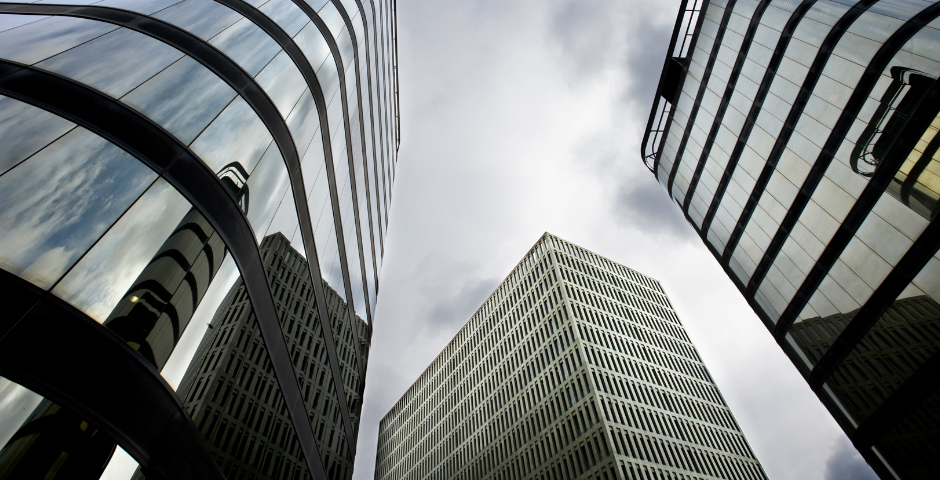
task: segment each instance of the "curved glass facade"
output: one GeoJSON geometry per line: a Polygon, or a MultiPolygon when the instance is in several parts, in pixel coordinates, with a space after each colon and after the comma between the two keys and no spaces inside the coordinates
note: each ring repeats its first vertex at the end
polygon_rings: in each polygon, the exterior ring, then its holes
{"type": "Polygon", "coordinates": [[[884,478],[931,478],[940,467],[940,410],[936,407],[940,388],[940,282],[937,165],[940,158],[940,55],[935,45],[940,36],[940,5],[928,1],[866,0],[729,0],[707,2],[691,28],[681,21],[693,7],[684,5],[672,44],[683,26],[690,30],[690,49],[668,60],[653,111],[668,111],[662,127],[650,122],[643,153],[644,160],[746,298],[869,463],[884,478]]]}
{"type": "Polygon", "coordinates": [[[0,279],[13,311],[0,324],[0,478],[98,478],[104,470],[154,478],[349,478],[352,470],[389,205],[399,142],[394,2],[321,0],[83,0],[35,3],[0,2],[0,205],[0,279]],[[50,359],[71,364],[57,370],[50,359]]]}

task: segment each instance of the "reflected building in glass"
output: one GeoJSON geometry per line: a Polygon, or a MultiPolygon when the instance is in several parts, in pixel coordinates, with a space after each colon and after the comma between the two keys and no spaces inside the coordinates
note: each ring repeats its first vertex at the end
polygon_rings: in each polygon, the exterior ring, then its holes
{"type": "Polygon", "coordinates": [[[870,465],[883,478],[913,479],[933,478],[940,469],[940,265],[940,226],[936,220],[940,195],[940,48],[940,4],[925,1],[775,0],[683,1],[642,145],[643,160],[679,207],[720,264],[870,465]]]}
{"type": "Polygon", "coordinates": [[[593,480],[712,479],[766,480],[766,476],[658,281],[546,233],[380,422],[375,479],[589,479],[593,480]]]}
{"type": "Polygon", "coordinates": [[[0,232],[0,285],[7,311],[0,321],[0,479],[25,478],[130,478],[135,471],[149,479],[274,478],[351,478],[399,139],[395,2],[348,0],[92,0],[45,4],[0,2],[0,232]]]}

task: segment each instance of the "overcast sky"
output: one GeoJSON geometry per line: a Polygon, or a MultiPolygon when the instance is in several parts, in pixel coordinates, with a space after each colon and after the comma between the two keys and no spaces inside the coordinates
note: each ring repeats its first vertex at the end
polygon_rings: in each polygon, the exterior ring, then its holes
{"type": "Polygon", "coordinates": [[[639,146],[678,8],[678,1],[647,2],[635,0],[431,1],[398,1],[398,35],[401,117],[401,140],[365,395],[354,479],[373,479],[378,422],[542,234],[545,230],[660,280],[770,479],[857,479],[876,478],[692,230],[640,160],[639,146]]]}

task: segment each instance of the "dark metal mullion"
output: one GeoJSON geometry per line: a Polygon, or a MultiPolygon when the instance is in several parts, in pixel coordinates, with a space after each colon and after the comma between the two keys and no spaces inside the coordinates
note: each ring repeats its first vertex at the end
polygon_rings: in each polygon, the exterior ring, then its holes
{"type": "Polygon", "coordinates": [[[934,219],[902,258],[891,272],[858,311],[851,321],[843,330],[826,353],[818,361],[809,378],[810,386],[815,390],[821,389],[823,384],[840,365],[862,338],[876,323],[927,263],[940,249],[940,219],[934,219]]]}
{"type": "MultiPolygon", "coordinates": [[[[391,161],[386,152],[384,136],[388,133],[382,124],[383,106],[381,99],[382,88],[381,75],[381,68],[379,31],[374,0],[369,0],[372,13],[372,28],[375,35],[372,37],[373,55],[375,59],[376,73],[375,103],[378,114],[373,120],[373,126],[378,125],[379,139],[376,150],[380,152],[381,163],[377,165],[382,174],[376,178],[381,178],[381,203],[383,207],[379,218],[380,230],[385,233],[388,219],[388,173],[385,166],[391,161]]],[[[380,235],[380,240],[384,257],[384,235],[380,235]]],[[[373,94],[370,88],[370,99],[373,94]]],[[[372,76],[370,71],[370,83],[372,80],[372,76]]]]}
{"type": "MultiPolygon", "coordinates": [[[[391,114],[390,73],[391,64],[390,55],[390,47],[386,46],[387,39],[390,35],[390,30],[386,24],[387,16],[387,9],[385,6],[385,0],[379,0],[381,5],[380,12],[382,20],[381,24],[383,32],[381,36],[381,49],[383,56],[383,67],[382,71],[383,83],[383,94],[385,102],[384,121],[388,132],[391,132],[392,126],[391,114]]],[[[386,166],[390,180],[392,176],[392,168],[393,162],[391,150],[392,141],[389,135],[386,140],[387,144],[385,146],[388,150],[388,163],[386,166]]],[[[386,224],[388,221],[388,213],[386,210],[386,224]]],[[[388,199],[391,196],[389,191],[388,199]]]]}
{"type": "MultiPolygon", "coordinates": [[[[293,140],[285,122],[271,100],[251,76],[236,63],[219,50],[184,30],[165,22],[134,12],[104,7],[11,4],[7,7],[0,5],[0,11],[10,10],[14,13],[49,14],[71,16],[103,21],[125,27],[145,34],[174,47],[203,65],[232,87],[252,108],[268,129],[279,149],[289,172],[300,163],[293,140]]],[[[257,312],[261,332],[267,346],[283,396],[312,473],[322,472],[323,468],[316,447],[312,428],[309,424],[298,381],[278,320],[279,316],[275,307],[273,317],[264,316],[271,312],[257,312]]],[[[257,252],[253,231],[249,226],[251,242],[257,252]]],[[[261,292],[255,292],[252,299],[258,296],[261,292]]],[[[262,275],[265,281],[267,287],[267,275],[262,275]]],[[[243,219],[245,214],[239,210],[243,219]]],[[[267,297],[271,298],[269,289],[267,297]]]]}
{"type": "MultiPolygon", "coordinates": [[[[876,0],[862,0],[847,11],[833,26],[821,44],[816,56],[810,66],[800,90],[794,101],[762,170],[722,253],[722,264],[728,264],[733,253],[771,177],[776,170],[776,166],[783,153],[796,125],[835,46],[847,30],[876,0]]],[[[746,298],[753,297],[749,286],[744,291],[746,298]]]]}
{"type": "MultiPolygon", "coordinates": [[[[805,0],[795,9],[784,27],[764,74],[753,102],[729,159],[712,201],[704,218],[701,230],[707,234],[719,207],[724,194],[729,184],[755,124],[758,116],[762,110],[763,103],[769,91],[793,34],[800,22],[817,0],[805,0]]],[[[728,263],[728,259],[718,256],[722,264],[728,263]]]]}
{"type": "MultiPolygon", "coordinates": [[[[722,44],[724,32],[731,17],[736,0],[729,0],[725,6],[721,22],[718,26],[713,45],[701,78],[700,85],[681,140],[676,152],[674,160],[667,183],[667,191],[671,198],[674,198],[672,193],[674,181],[681,163],[686,146],[695,123],[702,100],[708,88],[711,72],[715,63],[722,44]]],[[[689,60],[694,56],[694,51],[690,51],[689,60]]],[[[704,10],[699,15],[706,16],[704,10]]]]}
{"type": "MultiPolygon", "coordinates": [[[[640,147],[641,158],[645,160],[647,154],[645,150],[657,112],[661,98],[662,89],[665,83],[666,75],[671,61],[672,61],[675,45],[684,20],[684,15],[687,8],[688,0],[681,0],[678,11],[679,11],[667,51],[661,75],[657,87],[644,136],[641,142],[640,147]]],[[[654,161],[653,170],[654,175],[657,168],[659,155],[657,155],[654,161]]],[[[677,90],[681,93],[681,82],[677,90]]],[[[708,0],[703,0],[707,6],[708,0]]],[[[693,36],[693,41],[698,37],[693,36]]]]}
{"type": "MultiPolygon", "coordinates": [[[[362,4],[360,0],[355,0],[360,13],[364,29],[365,38],[363,43],[366,55],[366,65],[367,69],[366,76],[369,105],[370,129],[373,158],[372,157],[373,173],[373,179],[375,187],[375,193],[378,194],[379,190],[380,177],[378,176],[377,157],[375,150],[375,128],[372,105],[372,90],[371,67],[369,59],[369,27],[362,4]]],[[[374,220],[370,209],[370,233],[372,231],[373,265],[376,293],[378,292],[378,287],[379,277],[374,244],[375,242],[375,226],[380,223],[378,219],[382,210],[382,202],[377,198],[375,198],[376,219],[374,220]]],[[[382,232],[378,233],[379,245],[379,255],[384,255],[382,232]]],[[[357,80],[360,73],[357,67],[357,80]]],[[[361,103],[361,85],[360,87],[360,105],[361,103]]],[[[369,189],[369,198],[371,198],[371,189],[369,189]]],[[[364,165],[365,170],[368,171],[367,165],[364,165]]],[[[373,205],[370,200],[370,207],[373,205]]]]}
{"type": "MultiPolygon", "coordinates": [[[[350,284],[348,262],[346,256],[345,241],[342,226],[339,197],[331,150],[326,162],[329,188],[331,200],[336,208],[332,209],[338,252],[340,256],[341,268],[344,280],[347,302],[347,323],[354,333],[359,331],[356,326],[352,292],[350,284]]],[[[341,71],[341,66],[338,49],[330,31],[315,11],[303,0],[292,0],[312,21],[330,48],[337,66],[341,98],[344,112],[344,120],[347,148],[347,157],[352,154],[351,151],[345,95],[344,77],[341,71]]],[[[356,430],[352,426],[351,419],[345,417],[343,422],[348,422],[346,427],[351,453],[355,455],[357,442],[357,438],[352,435],[356,430]]],[[[365,372],[361,365],[360,353],[357,345],[355,351],[360,378],[364,378],[365,372]]],[[[326,113],[326,104],[321,90],[318,94],[318,102],[322,102],[324,106],[323,112],[326,113]]],[[[329,123],[324,123],[328,128],[320,128],[324,139],[329,137],[328,127],[329,123]]],[[[345,397],[340,400],[346,405],[345,397]]],[[[355,178],[350,178],[352,184],[355,178]]]]}
{"type": "MultiPolygon", "coordinates": [[[[683,210],[688,212],[693,197],[702,173],[707,162],[716,137],[723,123],[723,117],[726,112],[745,61],[755,34],[763,14],[771,0],[761,0],[752,14],[749,25],[740,45],[734,65],[727,81],[725,91],[714,117],[712,126],[708,134],[699,159],[683,201],[683,210]]],[[[701,233],[704,241],[708,231],[703,223],[701,233]]]]}
{"type": "MultiPolygon", "coordinates": [[[[369,191],[368,158],[366,154],[364,124],[362,112],[361,82],[359,68],[358,44],[352,24],[347,12],[339,0],[333,0],[334,5],[342,16],[353,45],[353,58],[352,62],[356,81],[356,98],[358,103],[359,119],[360,146],[362,157],[364,187],[366,188],[365,196],[366,200],[368,226],[370,231],[370,241],[368,246],[372,254],[372,271],[374,283],[377,276],[377,271],[375,263],[374,238],[372,230],[371,196],[369,191]]],[[[372,322],[372,306],[369,300],[368,287],[366,272],[366,264],[364,260],[364,249],[360,222],[361,212],[358,212],[358,192],[354,187],[353,191],[357,212],[357,238],[360,249],[360,264],[363,281],[362,286],[365,298],[366,312],[371,328],[372,322]]],[[[350,155],[351,172],[355,181],[354,156],[350,155]]],[[[361,380],[364,389],[364,375],[361,380]]],[[[365,366],[360,369],[365,371],[365,366]]]]}
{"type": "MultiPolygon", "coordinates": [[[[312,227],[300,163],[298,160],[297,164],[288,169],[298,219],[307,256],[307,261],[316,300],[334,387],[347,434],[352,433],[349,409],[346,401],[345,388],[342,382],[342,372],[336,350],[336,345],[322,282],[322,271],[312,227]]],[[[329,125],[321,87],[314,71],[306,57],[290,36],[271,19],[255,8],[240,0],[215,0],[239,13],[254,23],[279,44],[292,60],[304,78],[315,102],[320,123],[325,162],[331,166],[332,152],[329,134],[323,126],[329,125]]],[[[322,457],[315,441],[312,448],[322,463],[322,457]]],[[[310,422],[305,417],[304,422],[310,422]]]]}
{"type": "MultiPolygon", "coordinates": [[[[375,200],[376,218],[376,224],[380,226],[378,238],[379,240],[379,254],[384,256],[384,240],[380,220],[383,210],[387,208],[382,199],[378,198],[380,192],[384,193],[384,177],[379,175],[379,155],[376,148],[375,133],[376,127],[374,111],[373,105],[375,105],[372,92],[372,80],[369,26],[361,0],[356,0],[360,13],[364,27],[364,32],[366,37],[364,43],[366,55],[366,64],[367,70],[366,75],[369,104],[369,108],[370,126],[373,150],[373,173],[375,181],[377,198],[375,200]]],[[[378,283],[379,279],[377,266],[376,268],[376,289],[378,292],[378,283]]],[[[373,25],[374,23],[374,7],[372,7],[373,15],[373,25]]],[[[370,6],[372,6],[372,0],[370,0],[370,6]]]]}
{"type": "MultiPolygon", "coordinates": [[[[184,145],[158,125],[134,110],[106,95],[73,80],[32,67],[0,61],[0,68],[6,75],[0,75],[0,93],[47,110],[99,135],[133,155],[176,188],[210,223],[223,240],[237,264],[255,308],[261,330],[266,339],[276,330],[275,340],[280,339],[281,343],[272,345],[273,354],[271,359],[276,371],[282,368],[284,359],[289,358],[285,342],[280,334],[278,318],[254,235],[246,217],[216,175],[184,145]]],[[[120,367],[137,368],[142,366],[156,375],[160,375],[136,353],[131,360],[107,362],[120,367]]],[[[144,468],[148,468],[151,458],[133,444],[121,444],[132,452],[144,468]]],[[[111,341],[123,346],[124,342],[115,336],[111,341]]],[[[168,445],[160,445],[156,453],[167,450],[168,445]]],[[[71,312],[72,307],[62,302],[60,306],[71,312]]],[[[192,478],[177,471],[178,478],[192,478]]],[[[167,465],[178,463],[178,458],[172,458],[167,465]]],[[[126,381],[119,390],[126,390],[126,381]]],[[[107,421],[108,414],[99,414],[107,421]]],[[[75,316],[85,318],[79,311],[75,316]]],[[[118,438],[127,438],[118,432],[118,438]]]]}
{"type": "MultiPolygon", "coordinates": [[[[863,73],[806,178],[769,245],[748,284],[747,297],[755,296],[756,292],[799,219],[839,148],[885,68],[903,45],[925,25],[940,14],[940,4],[932,4],[906,22],[891,35],[874,56],[863,73]]],[[[804,282],[813,282],[812,275],[818,275],[820,283],[827,272],[813,272],[804,282]]],[[[782,322],[788,320],[781,317],[782,322]]],[[[821,77],[822,68],[818,73],[821,77]]]]}
{"type": "Polygon", "coordinates": [[[4,293],[4,305],[17,311],[11,326],[4,325],[0,338],[0,375],[87,419],[136,459],[148,476],[169,480],[210,478],[220,480],[225,478],[178,396],[155,369],[112,332],[59,298],[6,271],[0,270],[0,287],[4,293]]]}
{"type": "MultiPolygon", "coordinates": [[[[654,160],[654,169],[653,173],[657,183],[660,183],[658,172],[664,146],[673,121],[685,82],[688,76],[688,65],[691,61],[691,55],[695,51],[702,27],[706,18],[704,14],[705,10],[710,4],[710,0],[698,0],[702,2],[693,35],[689,44],[688,57],[683,57],[688,59],[683,69],[682,77],[678,83],[677,88],[677,97],[674,99],[676,104],[671,107],[668,116],[665,120],[661,118],[660,121],[661,135],[654,160]]],[[[660,94],[658,90],[656,100],[657,104],[660,100],[660,94]]],[[[670,47],[668,54],[671,55],[674,47],[670,47]]],[[[668,67],[664,65],[664,75],[668,67]]],[[[646,147],[641,146],[641,149],[646,147]]]]}
{"type": "MultiPolygon", "coordinates": [[[[890,150],[867,183],[865,187],[798,289],[778,320],[775,331],[778,341],[784,337],[791,326],[842,254],[885,191],[893,179],[895,174],[921,138],[922,134],[936,117],[937,109],[928,106],[940,103],[940,83],[935,81],[932,88],[923,101],[920,108],[909,121],[900,138],[895,141],[890,150]]],[[[923,265],[930,259],[928,257],[923,259],[923,265]]],[[[890,51],[889,58],[895,56],[890,51]]],[[[907,43],[905,38],[900,44],[907,43]]],[[[887,302],[894,302],[893,298],[887,302]]],[[[908,282],[900,286],[906,286],[908,282]]]]}

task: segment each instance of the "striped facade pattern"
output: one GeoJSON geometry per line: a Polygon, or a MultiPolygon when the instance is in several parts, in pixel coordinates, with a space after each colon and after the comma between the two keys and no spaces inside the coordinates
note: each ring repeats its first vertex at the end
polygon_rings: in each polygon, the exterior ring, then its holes
{"type": "Polygon", "coordinates": [[[553,479],[632,480],[767,479],[658,282],[550,234],[545,234],[380,423],[375,479],[553,479]]]}
{"type": "Polygon", "coordinates": [[[940,297],[940,229],[935,220],[940,194],[940,83],[940,4],[926,1],[868,0],[725,0],[682,6],[642,149],[644,161],[864,457],[883,478],[928,478],[940,468],[940,411],[936,408],[940,393],[940,327],[937,315],[940,297]],[[676,44],[688,40],[686,52],[677,54],[676,44]]]}

